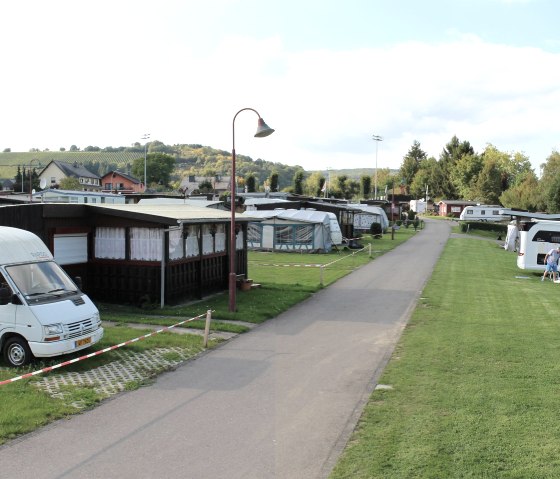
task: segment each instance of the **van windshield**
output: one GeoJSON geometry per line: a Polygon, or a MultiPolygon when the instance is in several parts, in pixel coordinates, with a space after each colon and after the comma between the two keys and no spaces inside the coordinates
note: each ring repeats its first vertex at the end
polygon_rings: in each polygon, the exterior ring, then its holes
{"type": "Polygon", "coordinates": [[[49,261],[47,262],[32,263],[10,266],[6,267],[6,271],[23,295],[27,298],[40,295],[57,295],[71,293],[75,293],[77,289],[76,285],[71,281],[57,263],[49,261]]]}

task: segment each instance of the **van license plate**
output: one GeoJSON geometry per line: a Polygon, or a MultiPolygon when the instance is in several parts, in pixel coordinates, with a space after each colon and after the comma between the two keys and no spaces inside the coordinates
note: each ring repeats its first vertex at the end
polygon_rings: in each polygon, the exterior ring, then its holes
{"type": "Polygon", "coordinates": [[[80,347],[91,343],[91,337],[90,337],[75,341],[75,348],[80,347]]]}

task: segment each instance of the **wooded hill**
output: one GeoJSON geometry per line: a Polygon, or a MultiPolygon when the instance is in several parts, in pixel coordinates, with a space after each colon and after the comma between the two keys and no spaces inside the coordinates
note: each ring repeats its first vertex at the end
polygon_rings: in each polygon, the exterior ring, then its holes
{"type": "MultiPolygon", "coordinates": [[[[45,167],[52,159],[72,163],[77,162],[99,176],[116,169],[130,174],[134,161],[144,161],[144,145],[136,144],[131,147],[108,148],[88,147],[84,150],[58,151],[0,152],[0,178],[9,179],[15,178],[19,167],[27,170],[30,166],[38,171],[45,167]]],[[[148,144],[147,153],[165,153],[175,157],[176,167],[172,177],[172,182],[178,182],[187,175],[210,176],[229,176],[231,171],[231,152],[196,144],[175,145],[171,146],[155,141],[148,144]]],[[[262,187],[263,183],[274,173],[278,173],[279,190],[291,186],[296,172],[304,170],[301,166],[289,166],[284,164],[266,161],[260,158],[255,160],[248,156],[236,154],[236,172],[238,177],[246,178],[251,174],[255,176],[257,187],[262,187]]],[[[331,170],[331,176],[345,175],[350,179],[358,179],[362,174],[371,175],[374,171],[365,169],[346,170],[331,170]]],[[[318,172],[327,177],[327,170],[318,172]]],[[[311,174],[313,171],[306,171],[305,175],[311,174]]]]}

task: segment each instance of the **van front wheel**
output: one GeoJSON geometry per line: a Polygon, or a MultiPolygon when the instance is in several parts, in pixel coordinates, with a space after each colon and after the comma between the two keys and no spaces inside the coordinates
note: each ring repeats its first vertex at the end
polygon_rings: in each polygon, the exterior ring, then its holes
{"type": "Polygon", "coordinates": [[[18,337],[14,337],[7,340],[4,349],[4,359],[11,367],[19,367],[28,364],[32,358],[32,353],[25,339],[18,337]]]}

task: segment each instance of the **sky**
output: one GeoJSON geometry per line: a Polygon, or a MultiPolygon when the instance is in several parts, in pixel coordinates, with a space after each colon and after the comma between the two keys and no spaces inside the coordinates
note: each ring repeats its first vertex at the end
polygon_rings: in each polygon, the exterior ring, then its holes
{"type": "Polygon", "coordinates": [[[560,2],[552,0],[288,0],[267,3],[261,0],[95,0],[21,0],[0,3],[3,74],[0,81],[0,151],[58,150],[72,146],[129,146],[137,142],[144,144],[143,135],[167,144],[201,144],[230,152],[234,143],[237,154],[312,170],[351,168],[398,168],[415,140],[429,156],[437,158],[453,136],[468,141],[479,154],[490,144],[507,153],[521,152],[528,156],[537,175],[549,155],[560,148],[560,2]],[[258,116],[254,109],[276,133],[265,138],[254,138],[258,116]],[[381,135],[383,141],[373,141],[372,135],[381,135]]]}

